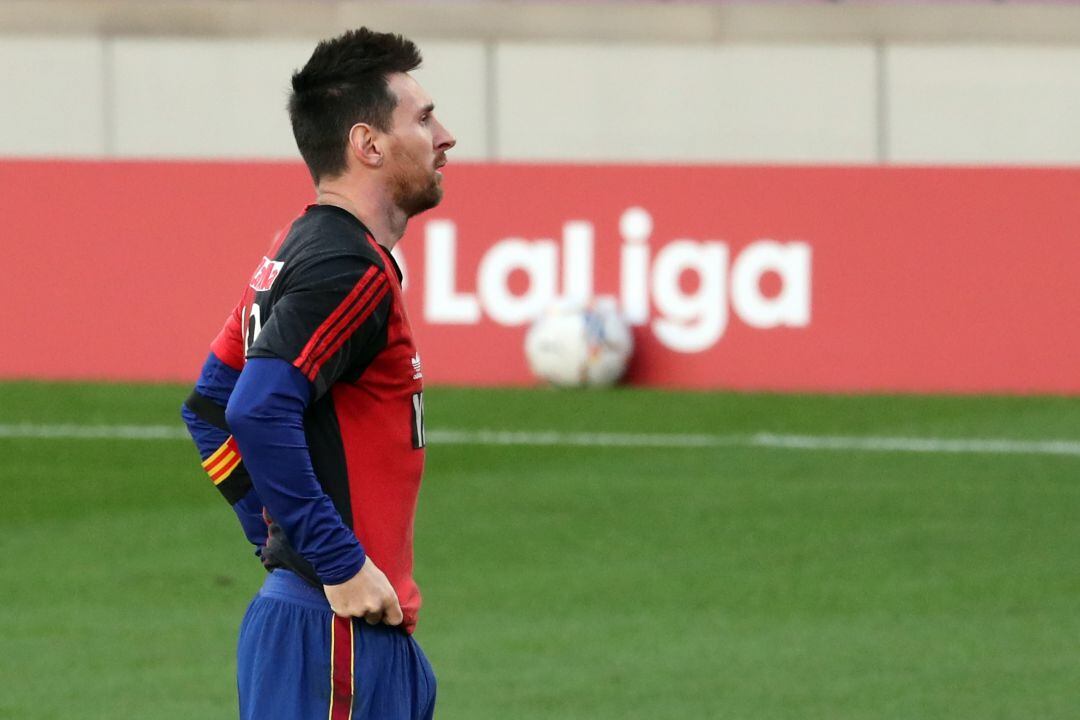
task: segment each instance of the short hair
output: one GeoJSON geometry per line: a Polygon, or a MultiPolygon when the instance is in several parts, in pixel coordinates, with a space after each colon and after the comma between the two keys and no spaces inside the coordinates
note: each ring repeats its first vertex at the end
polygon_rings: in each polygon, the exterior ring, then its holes
{"type": "Polygon", "coordinates": [[[380,130],[389,131],[392,126],[392,115],[398,101],[388,87],[388,74],[409,72],[421,65],[422,57],[414,42],[398,34],[376,32],[363,27],[320,42],[303,68],[293,74],[288,108],[294,136],[300,153],[316,183],[322,178],[339,176],[346,168],[346,151],[350,129],[357,123],[366,123],[380,130]]]}

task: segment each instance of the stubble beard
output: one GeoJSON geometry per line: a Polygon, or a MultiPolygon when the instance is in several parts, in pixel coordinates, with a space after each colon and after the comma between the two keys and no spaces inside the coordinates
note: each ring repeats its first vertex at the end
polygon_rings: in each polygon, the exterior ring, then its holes
{"type": "Polygon", "coordinates": [[[443,196],[443,190],[440,183],[440,176],[434,171],[427,172],[411,157],[406,155],[401,159],[407,159],[407,170],[395,175],[392,182],[392,196],[397,207],[409,218],[435,207],[439,204],[443,196]]]}

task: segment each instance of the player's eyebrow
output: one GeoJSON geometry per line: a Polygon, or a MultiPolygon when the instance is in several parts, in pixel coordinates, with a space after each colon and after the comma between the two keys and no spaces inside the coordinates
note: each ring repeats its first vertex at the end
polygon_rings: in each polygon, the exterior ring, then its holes
{"type": "Polygon", "coordinates": [[[421,108],[420,107],[419,115],[429,114],[434,111],[435,106],[433,103],[429,103],[421,108]]]}

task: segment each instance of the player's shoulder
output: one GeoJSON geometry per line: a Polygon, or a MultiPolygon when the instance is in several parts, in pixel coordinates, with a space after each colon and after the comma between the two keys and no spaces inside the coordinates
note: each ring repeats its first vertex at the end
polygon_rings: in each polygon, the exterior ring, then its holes
{"type": "Polygon", "coordinates": [[[311,205],[294,221],[276,259],[296,270],[339,263],[354,264],[357,268],[375,266],[379,271],[386,272],[385,258],[375,247],[370,233],[360,220],[344,209],[328,205],[311,205]]]}

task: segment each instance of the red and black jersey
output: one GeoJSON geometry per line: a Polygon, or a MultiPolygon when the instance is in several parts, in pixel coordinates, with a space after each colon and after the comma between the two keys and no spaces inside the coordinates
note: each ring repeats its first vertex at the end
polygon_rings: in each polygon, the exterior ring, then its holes
{"type": "Polygon", "coordinates": [[[413,522],[424,462],[423,389],[421,368],[402,297],[400,270],[390,253],[376,243],[362,223],[349,212],[331,205],[312,205],[293,223],[258,265],[241,300],[212,345],[215,356],[238,369],[247,358],[270,357],[289,361],[313,384],[312,398],[303,422],[315,474],[346,525],[353,530],[367,554],[387,576],[396,591],[409,631],[414,627],[421,600],[413,575],[413,522]]]}

